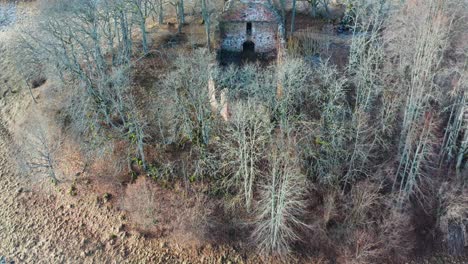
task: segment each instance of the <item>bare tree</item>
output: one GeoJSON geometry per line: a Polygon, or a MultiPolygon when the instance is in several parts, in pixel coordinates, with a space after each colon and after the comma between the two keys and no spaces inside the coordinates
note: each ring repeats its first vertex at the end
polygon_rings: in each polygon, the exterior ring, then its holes
{"type": "Polygon", "coordinates": [[[456,72],[460,74],[457,83],[451,92],[449,100],[450,104],[448,108],[449,110],[449,118],[448,125],[445,131],[441,149],[440,152],[440,165],[446,162],[450,162],[455,161],[456,170],[458,177],[462,180],[467,180],[462,178],[463,164],[464,157],[468,151],[468,90],[467,85],[468,83],[466,71],[467,72],[468,63],[466,62],[462,69],[456,69],[456,72]]]}
{"type": "Polygon", "coordinates": [[[384,3],[381,1],[377,3],[372,3],[365,1],[360,1],[360,4],[355,7],[354,18],[355,24],[353,28],[353,37],[351,47],[349,62],[347,70],[351,80],[355,86],[354,108],[352,110],[352,118],[351,123],[353,136],[352,137],[352,147],[349,159],[349,164],[345,178],[345,182],[352,180],[358,175],[368,175],[369,163],[375,154],[376,148],[383,149],[388,146],[382,146],[382,133],[380,124],[371,122],[372,113],[380,108],[381,103],[379,100],[384,92],[383,84],[384,80],[384,75],[382,71],[385,56],[384,45],[384,41],[380,33],[382,31],[387,15],[384,3]]]}
{"type": "Polygon", "coordinates": [[[27,173],[35,180],[41,180],[45,178],[49,179],[54,184],[60,183],[60,178],[58,175],[57,167],[59,162],[58,152],[62,145],[63,140],[60,134],[51,134],[46,122],[42,119],[36,117],[36,123],[28,123],[24,134],[21,135],[21,140],[22,142],[20,152],[20,156],[27,173]]]}
{"type": "Polygon", "coordinates": [[[448,36],[451,18],[447,16],[447,3],[443,4],[439,1],[431,0],[422,2],[417,2],[419,6],[417,13],[413,7],[406,7],[402,22],[410,26],[399,32],[395,40],[405,44],[398,47],[399,60],[399,68],[401,84],[404,89],[403,95],[406,99],[403,108],[403,117],[398,147],[399,157],[399,164],[397,170],[398,176],[395,180],[394,187],[400,194],[400,207],[413,195],[419,198],[423,198],[420,185],[427,175],[426,171],[431,168],[435,160],[434,154],[435,148],[434,144],[438,144],[436,137],[436,129],[439,123],[438,114],[434,112],[435,106],[439,104],[436,95],[440,90],[434,82],[434,78],[439,70],[443,56],[448,44],[448,36]],[[407,39],[414,39],[413,43],[408,43],[407,39]]]}
{"type": "Polygon", "coordinates": [[[209,3],[207,3],[207,0],[201,0],[202,10],[202,15],[204,23],[206,35],[207,42],[207,46],[209,53],[211,50],[211,23],[212,25],[211,17],[213,12],[210,8],[209,3]]]}
{"type": "Polygon", "coordinates": [[[247,209],[247,211],[251,211],[257,182],[261,172],[261,162],[266,154],[273,127],[269,119],[269,114],[259,101],[248,99],[245,102],[241,101],[234,106],[233,116],[225,134],[222,139],[221,150],[222,160],[226,161],[221,166],[221,171],[226,177],[223,182],[225,189],[234,191],[238,194],[233,201],[234,205],[238,203],[247,209]]]}
{"type": "Polygon", "coordinates": [[[163,0],[158,0],[158,22],[161,26],[164,22],[164,11],[163,0]]]}
{"type": "Polygon", "coordinates": [[[129,0],[129,3],[131,7],[129,10],[134,12],[134,14],[136,18],[137,24],[139,25],[142,36],[142,41],[143,53],[146,54],[148,53],[148,45],[146,23],[147,18],[150,16],[151,12],[155,10],[152,6],[153,3],[152,0],[129,0]]]}
{"type": "Polygon", "coordinates": [[[169,106],[164,109],[165,113],[161,115],[168,116],[171,121],[167,128],[173,138],[169,141],[183,141],[188,140],[196,144],[205,145],[209,143],[211,137],[217,121],[214,117],[211,106],[209,92],[207,88],[210,74],[208,70],[209,66],[213,59],[211,54],[204,49],[199,49],[190,54],[180,54],[175,62],[176,68],[165,77],[162,83],[163,87],[160,98],[165,100],[162,104],[169,106]]]}
{"type": "Polygon", "coordinates": [[[178,23],[178,33],[180,33],[182,32],[182,28],[185,23],[184,2],[183,0],[178,0],[174,2],[170,2],[170,3],[175,9],[177,17],[178,23]]]}
{"type": "Polygon", "coordinates": [[[336,68],[326,63],[322,63],[316,68],[314,76],[316,76],[314,89],[310,91],[314,93],[310,96],[312,103],[315,99],[319,118],[316,122],[314,119],[305,121],[303,128],[304,132],[302,137],[304,148],[302,152],[306,159],[310,160],[310,176],[316,178],[319,182],[334,186],[340,183],[344,174],[348,156],[349,117],[350,109],[346,100],[345,87],[347,79],[339,74],[336,68]]]}
{"type": "Polygon", "coordinates": [[[291,24],[291,28],[290,35],[291,37],[294,33],[295,29],[295,25],[296,9],[296,0],[293,0],[292,5],[292,11],[291,24]]]}
{"type": "Polygon", "coordinates": [[[307,0],[310,6],[311,10],[311,15],[312,17],[316,17],[317,16],[317,12],[320,5],[322,5],[328,15],[329,11],[328,7],[329,3],[329,0],[307,0]]]}
{"type": "MultiPolygon", "coordinates": [[[[282,25],[286,25],[286,0],[279,0],[279,6],[281,18],[281,23],[282,25]]],[[[286,34],[286,30],[285,26],[282,27],[283,31],[282,33],[284,37],[286,34]]]]}
{"type": "Polygon", "coordinates": [[[256,213],[256,225],[252,236],[262,252],[269,254],[277,254],[284,256],[290,253],[292,242],[299,240],[297,229],[307,227],[301,220],[305,209],[305,202],[304,198],[306,187],[305,177],[300,170],[300,161],[294,148],[295,144],[293,139],[287,130],[279,134],[277,139],[272,142],[269,158],[269,168],[267,174],[266,181],[262,189],[261,196],[256,213]]]}
{"type": "MultiPolygon", "coordinates": [[[[103,1],[74,0],[70,2],[66,1],[58,1],[56,5],[47,6],[43,12],[47,14],[39,21],[37,29],[22,35],[22,47],[40,61],[53,67],[68,87],[78,88],[72,96],[77,100],[70,106],[74,123],[79,128],[78,133],[96,139],[100,137],[99,133],[105,128],[110,128],[120,136],[126,139],[136,147],[139,158],[144,159],[143,151],[145,124],[140,118],[135,105],[135,100],[129,91],[132,83],[129,82],[134,50],[133,44],[134,40],[133,28],[136,17],[139,27],[143,27],[150,10],[150,2],[133,0],[103,1]]],[[[147,48],[143,43],[143,54],[147,48]]],[[[146,29],[141,28],[145,35],[146,29]]]]}

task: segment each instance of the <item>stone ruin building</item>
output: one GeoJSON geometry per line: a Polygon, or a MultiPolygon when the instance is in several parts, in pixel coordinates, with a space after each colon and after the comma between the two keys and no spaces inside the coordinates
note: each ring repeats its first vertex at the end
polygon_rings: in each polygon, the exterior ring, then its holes
{"type": "Polygon", "coordinates": [[[282,42],[282,28],[281,19],[276,10],[267,0],[230,0],[226,5],[225,11],[221,15],[219,25],[220,38],[219,59],[225,62],[239,62],[246,59],[249,60],[261,59],[266,60],[276,58],[278,52],[279,46],[282,42]]]}
{"type": "MultiPolygon", "coordinates": [[[[285,48],[284,28],[282,24],[281,19],[273,5],[267,0],[229,0],[226,5],[225,10],[220,17],[219,26],[220,40],[218,52],[218,61],[221,65],[225,65],[233,63],[241,64],[245,61],[254,61],[259,60],[265,62],[269,62],[276,60],[277,65],[281,63],[284,56],[285,48]]],[[[227,98],[227,88],[221,91],[217,91],[215,82],[210,73],[208,88],[210,99],[210,103],[214,112],[219,111],[222,118],[226,121],[230,120],[231,112],[227,98]]],[[[281,97],[282,89],[281,82],[278,82],[278,89],[277,94],[281,97]]]]}

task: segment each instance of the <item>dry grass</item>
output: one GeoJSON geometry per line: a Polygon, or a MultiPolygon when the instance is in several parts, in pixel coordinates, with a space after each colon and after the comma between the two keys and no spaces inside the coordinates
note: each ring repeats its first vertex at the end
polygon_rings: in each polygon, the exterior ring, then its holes
{"type": "Polygon", "coordinates": [[[439,210],[438,229],[440,233],[441,247],[445,249],[449,252],[455,255],[459,255],[462,254],[463,249],[468,243],[468,233],[467,229],[468,219],[468,193],[466,189],[459,189],[446,182],[439,188],[439,210]],[[455,233],[451,229],[454,225],[460,228],[460,233],[455,233]],[[464,239],[461,242],[459,236],[464,239]]]}
{"type": "Polygon", "coordinates": [[[160,186],[148,177],[140,177],[133,183],[128,185],[120,201],[120,207],[124,210],[128,212],[135,229],[142,233],[151,237],[168,237],[170,234],[173,239],[178,238],[178,243],[184,242],[189,243],[202,244],[206,242],[209,235],[207,233],[209,229],[206,221],[211,213],[212,207],[203,194],[199,193],[193,193],[177,187],[171,190],[160,186]]]}
{"type": "Polygon", "coordinates": [[[293,37],[288,40],[288,51],[290,55],[302,57],[303,56],[307,57],[316,55],[320,54],[320,55],[324,56],[329,53],[329,49],[332,42],[333,36],[330,34],[325,34],[318,32],[312,28],[308,28],[296,33],[293,37]]]}
{"type": "Polygon", "coordinates": [[[369,215],[374,215],[377,211],[381,210],[380,206],[382,202],[383,197],[379,193],[380,186],[369,182],[362,182],[355,185],[351,191],[349,195],[350,201],[346,216],[345,221],[349,227],[360,226],[366,226],[371,224],[376,219],[369,219],[369,215]]]}

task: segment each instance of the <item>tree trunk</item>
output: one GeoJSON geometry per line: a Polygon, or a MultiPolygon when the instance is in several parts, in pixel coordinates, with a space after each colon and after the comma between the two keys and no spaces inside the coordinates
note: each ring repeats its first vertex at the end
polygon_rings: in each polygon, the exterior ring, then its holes
{"type": "Polygon", "coordinates": [[[315,18],[317,16],[317,12],[316,7],[312,6],[311,11],[311,16],[315,18]]]}
{"type": "Polygon", "coordinates": [[[178,23],[177,22],[178,26],[178,33],[179,35],[182,31],[182,26],[183,22],[182,24],[181,6],[180,2],[177,2],[174,6],[176,10],[176,16],[178,23]]]}
{"type": "Polygon", "coordinates": [[[447,245],[447,249],[449,254],[453,256],[460,256],[464,254],[465,240],[465,230],[462,223],[459,223],[455,221],[451,220],[450,219],[448,224],[447,245]]]}
{"type": "Polygon", "coordinates": [[[185,21],[184,0],[180,0],[180,20],[182,24],[185,24],[185,21]]]}
{"type": "Polygon", "coordinates": [[[209,52],[211,52],[211,42],[210,29],[211,23],[208,11],[206,0],[202,0],[202,15],[204,20],[206,36],[207,38],[207,47],[209,52]]]}
{"type": "Polygon", "coordinates": [[[290,34],[292,37],[295,29],[295,24],[296,8],[296,0],[293,0],[292,6],[292,10],[291,25],[291,30],[290,34]]]}
{"type": "Polygon", "coordinates": [[[328,0],[322,0],[323,2],[324,7],[327,17],[331,16],[330,15],[329,6],[328,8],[329,2],[328,0]]]}
{"type": "Polygon", "coordinates": [[[281,16],[282,22],[284,26],[283,25],[284,30],[283,34],[285,37],[286,29],[286,0],[280,0],[279,3],[280,1],[281,11],[281,16]]]}
{"type": "Polygon", "coordinates": [[[311,16],[315,18],[317,15],[317,11],[318,5],[317,1],[319,0],[310,0],[308,1],[311,7],[311,16]]]}
{"type": "Polygon", "coordinates": [[[146,22],[144,17],[143,16],[141,21],[140,28],[140,29],[142,33],[142,43],[144,55],[148,53],[148,49],[147,38],[146,26],[145,22],[146,22]]]}
{"type": "MultiPolygon", "coordinates": [[[[35,103],[37,104],[37,101],[32,92],[31,84],[30,86],[28,82],[27,84],[30,95],[34,102],[35,103]]],[[[9,89],[10,90],[11,90],[10,86],[9,89]]]]}
{"type": "Polygon", "coordinates": [[[164,22],[164,13],[162,0],[159,0],[159,23],[161,26],[164,22]]]}

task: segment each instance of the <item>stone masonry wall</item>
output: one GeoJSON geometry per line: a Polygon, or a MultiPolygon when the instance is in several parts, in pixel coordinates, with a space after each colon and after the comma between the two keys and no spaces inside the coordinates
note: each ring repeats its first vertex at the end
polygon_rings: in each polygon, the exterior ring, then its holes
{"type": "Polygon", "coordinates": [[[252,41],[255,43],[255,51],[261,53],[265,53],[273,51],[276,49],[276,43],[277,39],[276,34],[277,25],[269,23],[253,23],[252,41]]]}
{"type": "Polygon", "coordinates": [[[234,52],[242,52],[243,48],[243,43],[248,40],[254,41],[255,47],[255,52],[264,53],[270,52],[276,50],[276,33],[277,27],[274,23],[264,22],[252,22],[252,33],[250,37],[246,35],[246,26],[247,22],[226,22],[221,25],[221,49],[224,50],[234,52]]]}
{"type": "Polygon", "coordinates": [[[221,26],[221,49],[223,50],[235,52],[242,52],[242,45],[246,40],[246,23],[240,22],[230,22],[228,23],[223,23],[221,26]]]}

